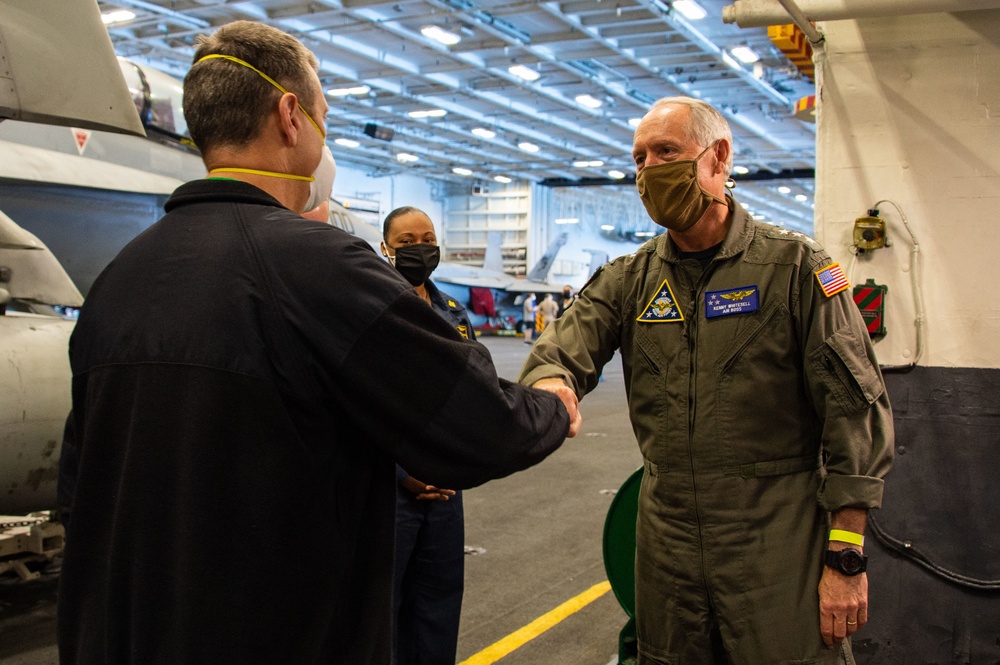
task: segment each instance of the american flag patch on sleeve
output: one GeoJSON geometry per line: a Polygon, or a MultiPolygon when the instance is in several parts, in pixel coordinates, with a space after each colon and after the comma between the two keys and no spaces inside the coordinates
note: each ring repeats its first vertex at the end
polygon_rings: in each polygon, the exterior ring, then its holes
{"type": "Polygon", "coordinates": [[[838,263],[834,263],[818,270],[814,273],[825,296],[830,297],[849,288],[850,285],[843,271],[838,263]]]}

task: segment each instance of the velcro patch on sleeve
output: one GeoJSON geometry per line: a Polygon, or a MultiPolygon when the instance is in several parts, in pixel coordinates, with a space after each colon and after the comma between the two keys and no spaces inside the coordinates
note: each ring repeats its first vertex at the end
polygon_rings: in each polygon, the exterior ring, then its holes
{"type": "Polygon", "coordinates": [[[839,263],[834,263],[818,270],[814,273],[821,288],[826,297],[830,297],[851,287],[839,263]]]}

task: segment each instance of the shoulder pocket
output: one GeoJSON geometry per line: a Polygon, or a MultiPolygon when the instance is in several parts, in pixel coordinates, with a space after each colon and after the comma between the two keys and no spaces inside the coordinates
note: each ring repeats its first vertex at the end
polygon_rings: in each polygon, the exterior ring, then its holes
{"type": "Polygon", "coordinates": [[[854,413],[866,409],[878,399],[884,391],[884,385],[878,373],[865,352],[864,346],[848,327],[836,332],[818,349],[811,354],[810,361],[831,393],[835,396],[843,410],[848,413],[854,413]]]}

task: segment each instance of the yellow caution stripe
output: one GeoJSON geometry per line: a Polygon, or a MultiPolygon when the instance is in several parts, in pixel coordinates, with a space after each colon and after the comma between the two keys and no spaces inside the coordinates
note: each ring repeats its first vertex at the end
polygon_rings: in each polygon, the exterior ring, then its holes
{"type": "Polygon", "coordinates": [[[607,593],[612,588],[607,580],[594,586],[550,611],[518,630],[463,661],[458,665],[491,665],[556,625],[560,622],[607,593]]]}

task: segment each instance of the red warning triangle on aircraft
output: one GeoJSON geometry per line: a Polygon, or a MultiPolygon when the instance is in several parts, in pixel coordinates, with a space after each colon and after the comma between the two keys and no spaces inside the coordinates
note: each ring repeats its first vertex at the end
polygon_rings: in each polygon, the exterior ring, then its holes
{"type": "Polygon", "coordinates": [[[82,156],[92,134],[91,130],[78,128],[71,128],[72,133],[79,153],[82,156]]]}

